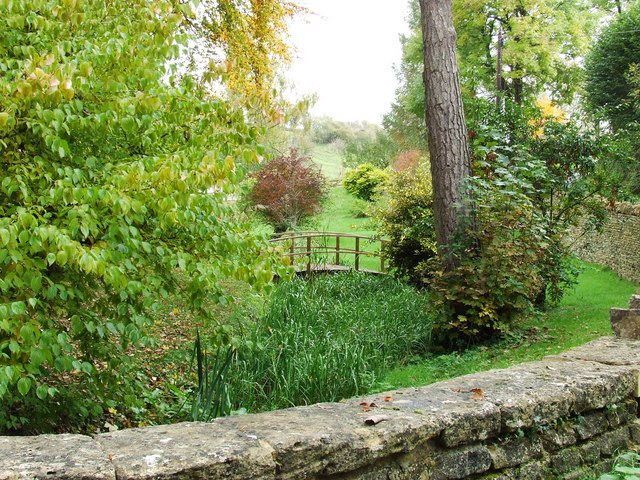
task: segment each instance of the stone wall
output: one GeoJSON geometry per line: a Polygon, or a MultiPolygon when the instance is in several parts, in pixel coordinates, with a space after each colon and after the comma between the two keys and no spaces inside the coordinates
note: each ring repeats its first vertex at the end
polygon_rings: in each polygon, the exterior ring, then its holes
{"type": "Polygon", "coordinates": [[[581,479],[609,469],[616,453],[640,444],[640,421],[638,417],[638,375],[640,368],[640,341],[606,337],[565,353],[536,362],[469,375],[420,388],[399,390],[336,403],[327,403],[266,413],[224,418],[208,423],[187,423],[119,431],[93,436],[67,435],[28,437],[0,437],[0,479],[105,479],[271,479],[376,480],[427,479],[581,479]]]}
{"type": "Polygon", "coordinates": [[[640,283],[640,205],[621,203],[608,212],[609,220],[601,233],[591,233],[584,235],[580,235],[577,229],[573,231],[571,246],[575,254],[584,260],[606,266],[610,268],[622,277],[634,282],[640,283]]]}

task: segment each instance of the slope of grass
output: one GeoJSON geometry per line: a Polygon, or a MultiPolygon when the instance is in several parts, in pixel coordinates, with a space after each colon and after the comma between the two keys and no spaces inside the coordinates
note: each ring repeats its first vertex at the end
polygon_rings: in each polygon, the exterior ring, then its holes
{"type": "Polygon", "coordinates": [[[331,181],[335,181],[340,179],[344,170],[340,153],[335,145],[327,144],[329,145],[315,144],[312,149],[311,154],[313,160],[321,169],[322,173],[331,181]]]}
{"type": "Polygon", "coordinates": [[[613,307],[625,307],[630,297],[639,288],[631,282],[621,279],[609,269],[596,265],[583,262],[579,262],[582,271],[578,279],[578,283],[573,291],[569,292],[559,305],[546,311],[524,318],[519,331],[497,343],[473,348],[465,351],[442,355],[433,355],[417,363],[397,368],[389,372],[377,387],[378,391],[396,388],[424,385],[470,373],[496,368],[504,368],[521,362],[537,360],[547,355],[558,353],[600,337],[612,334],[609,321],[609,309],[613,307]]]}

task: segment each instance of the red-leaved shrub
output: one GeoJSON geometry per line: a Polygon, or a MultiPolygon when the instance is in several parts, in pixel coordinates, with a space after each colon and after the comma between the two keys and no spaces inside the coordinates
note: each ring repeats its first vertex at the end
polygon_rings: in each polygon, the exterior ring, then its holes
{"type": "Polygon", "coordinates": [[[399,154],[395,161],[392,165],[392,169],[396,171],[402,171],[415,169],[418,165],[424,158],[425,154],[419,150],[414,149],[399,154]]]}
{"type": "Polygon", "coordinates": [[[308,216],[318,213],[322,203],[328,193],[327,182],[320,170],[309,157],[300,156],[295,149],[290,149],[288,154],[275,158],[265,163],[263,168],[251,176],[257,179],[249,195],[249,200],[255,205],[265,218],[274,228],[278,232],[294,229],[308,216]]]}

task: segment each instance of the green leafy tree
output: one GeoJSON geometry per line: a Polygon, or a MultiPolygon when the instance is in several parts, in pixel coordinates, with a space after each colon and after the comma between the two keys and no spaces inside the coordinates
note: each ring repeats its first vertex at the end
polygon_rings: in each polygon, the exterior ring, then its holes
{"type": "MultiPolygon", "coordinates": [[[[199,40],[190,46],[191,52],[198,52],[200,56],[208,60],[207,75],[219,73],[224,73],[228,78],[228,87],[234,92],[240,93],[243,99],[264,100],[259,104],[265,108],[269,101],[274,101],[273,89],[276,85],[278,67],[289,62],[291,58],[291,49],[287,42],[289,19],[306,10],[292,2],[285,0],[199,0],[198,15],[193,14],[188,2],[172,1],[178,4],[184,14],[184,28],[199,40]]],[[[195,54],[190,58],[196,62],[195,54]]]]}
{"type": "Polygon", "coordinates": [[[550,90],[556,98],[570,100],[579,84],[581,69],[577,59],[585,54],[596,25],[596,18],[591,1],[558,2],[550,0],[522,0],[496,1],[462,0],[455,3],[455,22],[459,38],[459,50],[463,81],[473,92],[482,89],[496,92],[510,98],[517,103],[536,96],[544,90],[550,90]]]}
{"type": "Polygon", "coordinates": [[[342,153],[343,165],[349,168],[353,168],[363,164],[369,164],[378,168],[386,168],[392,163],[399,152],[399,147],[392,137],[384,131],[377,131],[374,136],[358,136],[347,139],[342,153]]]}
{"type": "Polygon", "coordinates": [[[601,111],[614,129],[625,129],[630,123],[640,122],[640,110],[634,94],[638,91],[634,79],[637,73],[636,69],[640,62],[640,50],[638,46],[640,42],[640,3],[633,7],[616,18],[604,31],[595,43],[586,60],[586,82],[585,87],[589,103],[596,109],[601,111]]]}
{"type": "MultiPolygon", "coordinates": [[[[475,98],[499,95],[518,103],[531,103],[541,92],[550,91],[555,99],[569,102],[581,84],[582,72],[580,59],[586,52],[602,12],[594,7],[593,1],[565,2],[554,2],[550,0],[511,0],[507,1],[457,0],[453,2],[454,25],[456,30],[462,92],[467,118],[472,120],[476,114],[474,106],[475,98]]],[[[402,40],[403,56],[398,71],[400,83],[393,108],[385,117],[385,125],[396,138],[414,140],[408,148],[422,148],[414,139],[419,139],[422,126],[418,120],[424,118],[424,90],[422,83],[424,64],[422,55],[423,45],[417,3],[412,1],[409,25],[412,33],[402,40]]]]}
{"type": "Polygon", "coordinates": [[[104,408],[141,409],[137,376],[127,377],[127,361],[137,345],[150,343],[144,329],[157,302],[169,295],[183,296],[188,308],[214,325],[204,300],[227,300],[219,280],[232,275],[261,287],[268,283],[279,263],[262,239],[249,234],[234,218],[227,197],[233,193],[245,163],[258,159],[257,131],[245,123],[242,112],[231,110],[224,101],[210,96],[187,75],[178,77],[168,66],[179,57],[189,38],[179,32],[184,12],[170,1],[122,0],[0,1],[0,142],[0,430],[48,431],[65,418],[72,426],[100,414],[104,408]]]}
{"type": "Polygon", "coordinates": [[[608,153],[602,159],[608,170],[618,174],[619,196],[640,195],[640,84],[637,65],[640,65],[640,53],[638,46],[640,39],[640,5],[636,5],[622,12],[605,29],[594,45],[586,59],[586,82],[585,86],[587,102],[597,118],[604,120],[604,129],[612,134],[602,142],[609,146],[608,153]]]}

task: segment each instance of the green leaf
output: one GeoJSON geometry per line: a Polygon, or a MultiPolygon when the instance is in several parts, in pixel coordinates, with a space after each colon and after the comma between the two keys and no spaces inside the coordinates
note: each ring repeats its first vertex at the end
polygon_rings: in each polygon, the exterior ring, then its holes
{"type": "Polygon", "coordinates": [[[24,396],[30,391],[32,383],[31,379],[27,377],[23,377],[18,381],[17,386],[19,393],[24,396]]]}
{"type": "Polygon", "coordinates": [[[10,234],[8,230],[3,228],[4,229],[0,229],[0,242],[3,244],[1,245],[6,245],[9,243],[11,236],[10,238],[10,234]]]}
{"type": "Polygon", "coordinates": [[[49,395],[48,390],[49,392],[49,387],[45,385],[39,385],[36,390],[36,394],[39,399],[44,400],[49,395]]]}

